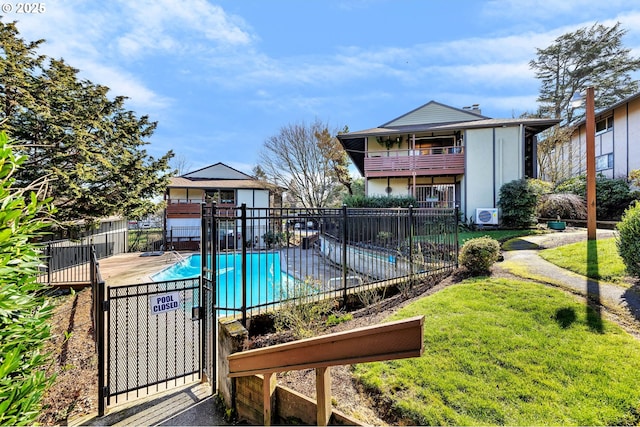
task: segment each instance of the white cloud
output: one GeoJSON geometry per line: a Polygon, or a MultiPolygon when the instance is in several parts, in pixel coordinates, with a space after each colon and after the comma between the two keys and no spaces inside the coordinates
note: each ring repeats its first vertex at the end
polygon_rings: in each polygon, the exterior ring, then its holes
{"type": "Polygon", "coordinates": [[[230,46],[250,44],[252,40],[251,34],[243,29],[246,25],[240,18],[228,15],[218,6],[213,5],[204,0],[195,0],[188,2],[173,0],[89,2],[78,0],[70,0],[48,4],[45,14],[21,15],[17,26],[24,40],[47,39],[38,52],[54,58],[64,58],[67,63],[79,69],[82,77],[111,88],[111,95],[124,95],[130,98],[129,103],[146,111],[167,108],[171,103],[170,99],[155,92],[145,80],[146,76],[137,76],[127,69],[129,64],[121,60],[125,57],[137,62],[144,56],[155,54],[176,56],[183,52],[201,52],[205,42],[211,47],[224,49],[230,46]]]}
{"type": "Polygon", "coordinates": [[[204,0],[192,0],[188,2],[172,0],[156,0],[154,1],[128,1],[120,3],[122,7],[121,15],[126,23],[125,34],[118,38],[118,46],[121,53],[128,56],[145,55],[158,51],[166,53],[190,52],[204,40],[216,43],[220,47],[251,44],[252,38],[249,32],[243,29],[246,25],[240,18],[227,15],[221,7],[211,4],[204,0]]]}

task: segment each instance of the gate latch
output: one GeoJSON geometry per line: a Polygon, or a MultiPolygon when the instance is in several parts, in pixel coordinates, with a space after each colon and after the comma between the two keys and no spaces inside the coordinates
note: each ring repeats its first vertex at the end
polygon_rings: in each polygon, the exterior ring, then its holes
{"type": "Polygon", "coordinates": [[[192,307],[192,316],[191,320],[193,321],[196,321],[201,319],[201,307],[194,307],[196,306],[192,307]]]}

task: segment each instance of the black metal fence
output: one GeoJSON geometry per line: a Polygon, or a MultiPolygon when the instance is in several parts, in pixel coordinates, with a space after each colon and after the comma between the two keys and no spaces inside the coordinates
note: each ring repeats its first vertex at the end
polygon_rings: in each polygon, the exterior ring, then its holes
{"type": "Polygon", "coordinates": [[[245,321],[249,314],[256,314],[290,300],[302,298],[306,300],[332,298],[346,301],[349,294],[387,286],[411,286],[419,281],[451,272],[457,267],[457,213],[455,209],[313,209],[264,209],[243,207],[232,209],[219,209],[204,206],[203,218],[209,217],[213,227],[207,227],[206,245],[202,245],[203,270],[216,285],[216,306],[221,316],[241,316],[245,321]]]}
{"type": "Polygon", "coordinates": [[[127,251],[127,234],[125,230],[117,231],[98,234],[76,240],[56,240],[43,243],[43,264],[37,281],[51,285],[71,285],[90,284],[92,271],[91,263],[92,247],[97,259],[101,259],[127,251]]]}
{"type": "Polygon", "coordinates": [[[198,279],[190,279],[102,288],[99,298],[102,309],[98,312],[102,320],[100,331],[104,334],[98,348],[103,349],[99,370],[105,374],[99,379],[99,397],[102,413],[105,406],[111,406],[199,380],[201,372],[201,324],[197,315],[200,302],[198,279]]]}
{"type": "Polygon", "coordinates": [[[200,232],[200,226],[171,226],[166,232],[165,238],[166,240],[166,245],[169,250],[188,250],[195,251],[199,250],[200,232]]]}
{"type": "Polygon", "coordinates": [[[164,249],[163,244],[163,233],[162,229],[154,228],[142,229],[138,228],[129,229],[129,235],[128,248],[127,252],[134,252],[159,251],[164,249]]]}

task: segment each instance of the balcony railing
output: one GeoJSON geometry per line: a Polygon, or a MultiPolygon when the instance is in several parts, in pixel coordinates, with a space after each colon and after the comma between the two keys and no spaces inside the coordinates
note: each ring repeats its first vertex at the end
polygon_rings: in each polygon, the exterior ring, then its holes
{"type": "Polygon", "coordinates": [[[464,147],[450,147],[434,147],[429,149],[409,150],[369,151],[365,159],[365,173],[367,177],[388,176],[411,176],[414,172],[418,175],[464,174],[464,147]]]}
{"type": "MultiPolygon", "coordinates": [[[[166,213],[167,211],[167,218],[200,218],[202,202],[204,201],[191,199],[190,200],[182,199],[169,199],[167,202],[166,213]]],[[[223,203],[217,203],[216,206],[221,209],[235,207],[235,204],[232,200],[231,203],[226,201],[223,203]]]]}

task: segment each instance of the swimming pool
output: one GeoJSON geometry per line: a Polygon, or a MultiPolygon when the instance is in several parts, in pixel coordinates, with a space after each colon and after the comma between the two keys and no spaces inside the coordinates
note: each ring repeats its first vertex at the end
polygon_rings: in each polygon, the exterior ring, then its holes
{"type": "MultiPolygon", "coordinates": [[[[247,306],[253,307],[275,302],[280,300],[286,292],[287,285],[294,282],[293,278],[280,269],[280,252],[262,252],[247,254],[247,306]]],[[[216,261],[217,281],[216,306],[223,308],[242,308],[242,254],[238,253],[217,254],[216,261]]],[[[194,254],[152,276],[152,280],[157,282],[174,280],[195,279],[200,275],[201,263],[201,254],[194,254]]]]}
{"type": "Polygon", "coordinates": [[[161,281],[178,280],[196,278],[200,273],[200,254],[195,254],[186,257],[186,258],[170,266],[151,276],[152,280],[157,282],[161,281]]]}

